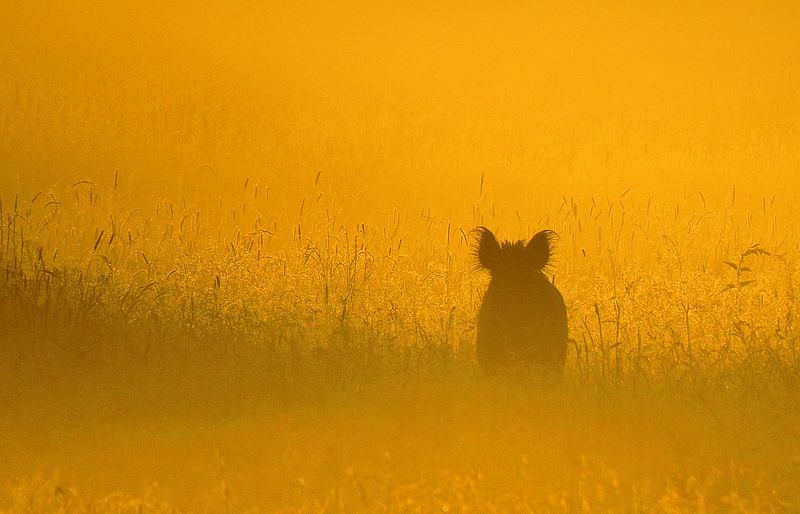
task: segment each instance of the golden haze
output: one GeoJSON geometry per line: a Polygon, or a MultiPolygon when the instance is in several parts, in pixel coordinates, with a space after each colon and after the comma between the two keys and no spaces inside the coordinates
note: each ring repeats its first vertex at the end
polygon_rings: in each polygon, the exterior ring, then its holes
{"type": "Polygon", "coordinates": [[[3,7],[0,25],[0,442],[0,510],[6,512],[536,511],[787,511],[800,503],[796,282],[800,281],[797,228],[800,142],[800,10],[793,2],[651,2],[441,2],[421,3],[141,3],[134,7],[72,2],[20,2],[3,7]],[[561,235],[554,279],[567,302],[571,343],[562,385],[488,381],[475,366],[474,320],[488,277],[474,269],[469,230],[481,224],[512,240],[548,227],[561,235]]]}

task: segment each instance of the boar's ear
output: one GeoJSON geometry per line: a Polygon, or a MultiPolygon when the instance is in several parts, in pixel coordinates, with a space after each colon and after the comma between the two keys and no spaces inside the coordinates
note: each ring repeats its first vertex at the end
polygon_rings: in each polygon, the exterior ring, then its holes
{"type": "Polygon", "coordinates": [[[526,245],[526,251],[528,254],[529,261],[537,271],[546,271],[552,264],[552,257],[554,252],[555,242],[558,236],[555,232],[548,230],[537,232],[526,245]]]}
{"type": "Polygon", "coordinates": [[[473,231],[476,235],[476,245],[474,253],[478,261],[478,266],[487,269],[491,271],[495,268],[500,256],[500,246],[494,234],[488,228],[482,227],[478,227],[473,231]]]}

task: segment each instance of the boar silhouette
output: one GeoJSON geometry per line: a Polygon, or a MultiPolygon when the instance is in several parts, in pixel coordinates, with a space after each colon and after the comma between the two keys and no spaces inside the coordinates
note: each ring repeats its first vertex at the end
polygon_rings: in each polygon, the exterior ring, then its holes
{"type": "Polygon", "coordinates": [[[491,278],[478,314],[476,347],[479,365],[484,372],[491,375],[510,369],[529,368],[535,372],[559,375],[565,363],[568,340],[567,313],[562,295],[545,274],[551,267],[556,234],[548,230],[537,232],[527,244],[522,241],[500,243],[492,232],[484,227],[475,228],[476,240],[475,253],[479,267],[489,271],[491,278]]]}

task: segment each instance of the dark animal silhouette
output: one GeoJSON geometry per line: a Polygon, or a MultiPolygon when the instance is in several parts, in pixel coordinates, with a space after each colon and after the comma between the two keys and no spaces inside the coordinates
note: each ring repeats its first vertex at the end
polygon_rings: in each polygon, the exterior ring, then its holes
{"type": "Polygon", "coordinates": [[[504,370],[526,367],[549,374],[561,374],[566,356],[568,338],[566,309],[562,295],[543,273],[550,268],[556,234],[550,230],[539,232],[526,244],[522,241],[500,243],[489,229],[481,227],[475,230],[477,236],[476,255],[479,267],[490,271],[491,279],[478,314],[477,333],[477,355],[480,366],[488,374],[493,375],[504,370]]]}

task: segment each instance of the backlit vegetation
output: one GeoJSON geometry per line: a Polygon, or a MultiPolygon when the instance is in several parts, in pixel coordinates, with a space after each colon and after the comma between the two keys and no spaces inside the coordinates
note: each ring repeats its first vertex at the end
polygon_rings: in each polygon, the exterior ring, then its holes
{"type": "Polygon", "coordinates": [[[0,512],[528,512],[783,512],[800,506],[800,363],[795,286],[800,282],[800,241],[797,234],[798,76],[793,7],[774,5],[754,13],[723,4],[722,13],[656,6],[628,13],[610,8],[508,5],[494,12],[480,5],[361,9],[345,4],[336,12],[321,6],[182,10],[100,11],[90,20],[33,6],[13,8],[10,42],[0,47],[0,506],[0,512]],[[503,239],[524,239],[545,228],[560,235],[552,276],[568,307],[570,343],[563,381],[555,385],[524,378],[487,380],[475,360],[475,317],[489,277],[476,269],[471,228],[487,225],[503,239]],[[138,31],[167,40],[170,45],[128,41],[138,31]],[[43,19],[52,26],[45,36],[34,30],[43,19]]]}

